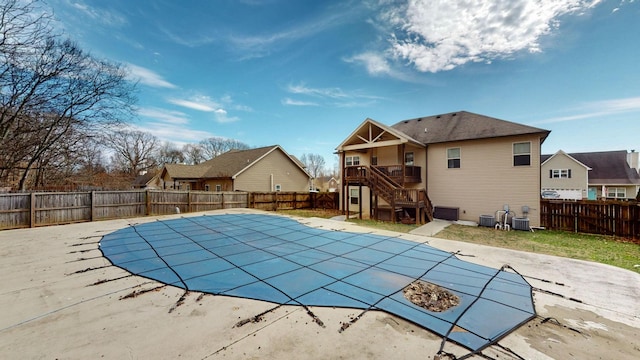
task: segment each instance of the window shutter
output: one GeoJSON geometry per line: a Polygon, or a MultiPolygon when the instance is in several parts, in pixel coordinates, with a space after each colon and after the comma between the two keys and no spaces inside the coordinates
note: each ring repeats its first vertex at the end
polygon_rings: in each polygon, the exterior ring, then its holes
{"type": "Polygon", "coordinates": [[[571,178],[571,169],[568,169],[568,178],[571,178]]]}
{"type": "Polygon", "coordinates": [[[553,178],[553,170],[550,169],[549,172],[549,178],[553,178]]]}

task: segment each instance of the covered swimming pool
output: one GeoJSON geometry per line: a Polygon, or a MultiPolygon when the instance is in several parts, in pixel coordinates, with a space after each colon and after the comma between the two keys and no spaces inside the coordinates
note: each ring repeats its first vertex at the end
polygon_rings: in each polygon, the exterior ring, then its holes
{"type": "Polygon", "coordinates": [[[105,257],[115,265],[137,275],[191,291],[261,300],[277,304],[352,308],[385,311],[412,322],[473,351],[478,351],[494,343],[535,316],[531,286],[518,274],[462,261],[454,254],[436,249],[428,245],[396,237],[321,229],[308,226],[288,217],[263,214],[226,214],[182,218],[130,226],[103,236],[99,247],[105,257]],[[406,297],[403,290],[416,281],[433,284],[456,296],[459,300],[456,305],[441,311],[433,311],[415,304],[406,297]]]}

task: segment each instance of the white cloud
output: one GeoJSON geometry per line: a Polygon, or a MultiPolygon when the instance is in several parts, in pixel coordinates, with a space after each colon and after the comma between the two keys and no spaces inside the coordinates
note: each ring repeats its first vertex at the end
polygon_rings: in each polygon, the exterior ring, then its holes
{"type": "Polygon", "coordinates": [[[141,126],[134,125],[132,128],[142,131],[151,133],[162,141],[169,141],[178,144],[191,143],[195,143],[207,138],[214,136],[212,133],[205,131],[189,129],[189,128],[172,124],[153,122],[148,122],[141,126]]]}
{"type": "Polygon", "coordinates": [[[617,114],[631,112],[640,112],[640,97],[634,97],[630,98],[614,99],[609,100],[597,101],[584,104],[579,108],[572,110],[578,114],[551,118],[535,122],[538,124],[545,124],[579,120],[598,117],[605,117],[617,114]]]}
{"type": "Polygon", "coordinates": [[[202,102],[171,98],[172,99],[168,99],[168,102],[177,105],[191,109],[206,112],[211,112],[216,111],[217,106],[213,106],[210,104],[202,102]]]}
{"type": "Polygon", "coordinates": [[[314,102],[296,100],[289,98],[285,98],[281,101],[283,105],[298,106],[318,106],[318,104],[314,102]]]}
{"type": "Polygon", "coordinates": [[[303,84],[295,85],[290,84],[287,88],[288,91],[295,94],[301,94],[315,96],[334,98],[345,98],[350,97],[339,88],[311,88],[307,87],[303,84]]]}
{"type": "Polygon", "coordinates": [[[373,75],[388,75],[392,73],[391,68],[387,60],[383,55],[373,52],[365,52],[342,60],[351,63],[360,63],[364,65],[369,73],[373,75]]]}
{"type": "Polygon", "coordinates": [[[186,114],[177,111],[173,111],[157,108],[139,108],[137,113],[141,116],[164,122],[164,123],[177,124],[187,124],[189,121],[186,114]]]}
{"type": "Polygon", "coordinates": [[[225,104],[225,106],[207,96],[197,95],[187,99],[170,98],[166,100],[173,104],[194,110],[205,112],[209,112],[214,113],[215,121],[219,123],[228,123],[240,120],[237,116],[229,116],[227,110],[223,107],[228,106],[236,110],[247,111],[252,111],[251,107],[234,104],[231,96],[227,95],[224,96],[219,100],[225,104]]]}
{"type": "MultiPolygon", "coordinates": [[[[326,101],[330,101],[330,105],[336,107],[361,107],[370,106],[382,98],[378,96],[369,95],[357,90],[356,91],[346,92],[339,88],[311,88],[302,83],[297,85],[289,84],[286,90],[292,94],[310,96],[316,99],[321,99],[326,101]],[[357,101],[359,99],[368,99],[365,102],[357,101]]],[[[290,98],[285,98],[281,101],[283,105],[304,106],[320,106],[321,104],[315,101],[294,100],[290,98]]]]}
{"type": "Polygon", "coordinates": [[[128,22],[125,16],[122,15],[115,11],[111,10],[100,9],[94,6],[90,6],[81,1],[76,1],[70,4],[73,8],[83,13],[83,15],[91,18],[93,23],[98,22],[109,26],[116,27],[120,27],[127,24],[128,22]]]}
{"type": "MultiPolygon", "coordinates": [[[[455,0],[443,1],[421,0],[409,0],[407,4],[401,7],[386,7],[378,18],[393,29],[387,54],[395,59],[406,61],[422,72],[435,72],[449,70],[469,62],[490,62],[494,59],[505,58],[521,51],[537,52],[541,51],[540,40],[559,26],[559,17],[566,15],[580,14],[598,4],[602,0],[514,0],[506,1],[484,0],[455,0]]],[[[361,58],[371,73],[386,71],[383,63],[377,57],[361,58]]]]}
{"type": "Polygon", "coordinates": [[[219,123],[228,123],[235,122],[239,120],[239,118],[234,116],[230,117],[228,115],[226,110],[222,109],[218,109],[214,112],[216,120],[219,123]]]}
{"type": "Polygon", "coordinates": [[[130,78],[143,84],[151,87],[162,88],[177,88],[177,86],[165,80],[161,76],[149,69],[142,67],[130,63],[126,65],[130,72],[130,78]]]}

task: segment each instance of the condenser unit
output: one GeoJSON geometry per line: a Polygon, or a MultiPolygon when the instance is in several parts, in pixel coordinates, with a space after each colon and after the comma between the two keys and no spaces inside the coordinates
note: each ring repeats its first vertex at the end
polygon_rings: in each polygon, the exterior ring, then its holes
{"type": "Polygon", "coordinates": [[[479,220],[479,226],[488,227],[494,227],[496,223],[495,216],[491,215],[480,215],[479,220]]]}
{"type": "Polygon", "coordinates": [[[512,229],[517,230],[519,230],[530,231],[529,220],[528,218],[520,218],[514,217],[512,220],[512,229]]]}

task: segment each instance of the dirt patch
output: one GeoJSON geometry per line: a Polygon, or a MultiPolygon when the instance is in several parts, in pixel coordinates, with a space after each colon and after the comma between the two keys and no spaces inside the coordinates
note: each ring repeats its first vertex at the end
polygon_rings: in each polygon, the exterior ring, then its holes
{"type": "Polygon", "coordinates": [[[527,343],[533,348],[555,359],[640,359],[640,329],[607,319],[595,313],[586,310],[570,308],[559,306],[545,306],[546,312],[545,317],[535,319],[519,329],[514,333],[525,338],[527,343]]]}
{"type": "Polygon", "coordinates": [[[456,295],[438,285],[418,280],[412,283],[403,289],[404,297],[416,305],[433,312],[442,312],[456,306],[460,303],[460,298],[456,295]]]}

